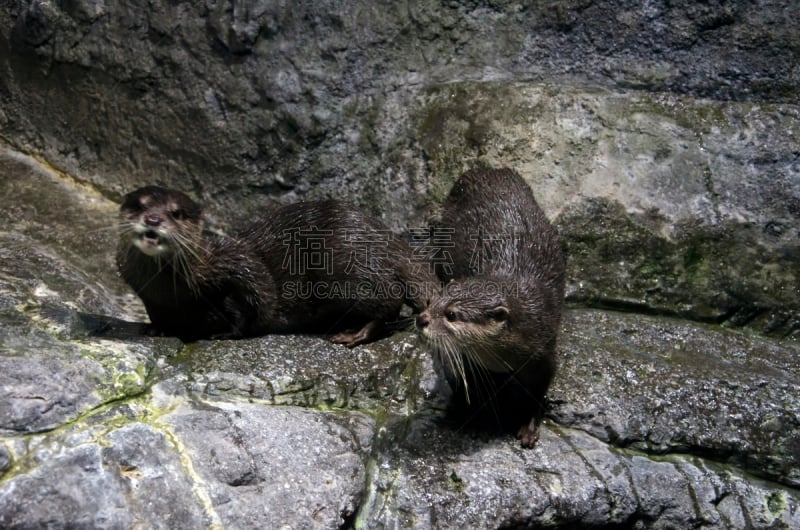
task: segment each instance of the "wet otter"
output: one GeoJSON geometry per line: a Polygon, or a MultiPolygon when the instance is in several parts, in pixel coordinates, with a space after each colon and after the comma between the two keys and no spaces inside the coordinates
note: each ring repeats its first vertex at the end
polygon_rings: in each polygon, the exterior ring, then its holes
{"type": "Polygon", "coordinates": [[[556,341],[563,305],[565,264],[558,235],[538,205],[530,188],[516,172],[508,169],[468,171],[457,180],[444,204],[440,223],[436,229],[452,236],[445,250],[451,253],[451,263],[440,263],[437,273],[447,283],[442,291],[415,320],[420,334],[435,352],[436,361],[454,392],[453,410],[464,420],[483,427],[496,426],[504,430],[516,429],[523,446],[532,447],[538,439],[539,424],[545,410],[545,395],[556,369],[556,341]]]}
{"type": "Polygon", "coordinates": [[[155,331],[184,339],[252,337],[269,333],[336,333],[331,340],[351,346],[374,340],[387,333],[386,323],[396,320],[405,300],[418,312],[425,306],[434,277],[427,283],[414,281],[428,269],[412,258],[412,249],[378,221],[339,201],[306,202],[282,207],[230,237],[205,232],[202,208],[182,192],[149,185],[126,195],[120,210],[122,230],[116,258],[120,274],[142,299],[155,331]]]}

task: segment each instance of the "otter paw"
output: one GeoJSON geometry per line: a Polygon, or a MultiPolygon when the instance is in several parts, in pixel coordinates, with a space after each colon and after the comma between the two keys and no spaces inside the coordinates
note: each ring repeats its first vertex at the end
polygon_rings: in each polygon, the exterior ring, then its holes
{"type": "Polygon", "coordinates": [[[357,340],[357,333],[347,332],[342,332],[333,336],[329,339],[332,343],[345,345],[346,347],[351,348],[359,344],[357,340]]]}
{"type": "Polygon", "coordinates": [[[523,448],[530,449],[534,447],[539,438],[539,424],[534,419],[529,424],[522,426],[517,433],[516,437],[519,439],[523,448]]]}
{"type": "Polygon", "coordinates": [[[376,340],[382,337],[383,329],[382,323],[378,321],[372,321],[356,332],[342,332],[337,334],[330,338],[331,342],[344,345],[349,348],[376,340]]]}

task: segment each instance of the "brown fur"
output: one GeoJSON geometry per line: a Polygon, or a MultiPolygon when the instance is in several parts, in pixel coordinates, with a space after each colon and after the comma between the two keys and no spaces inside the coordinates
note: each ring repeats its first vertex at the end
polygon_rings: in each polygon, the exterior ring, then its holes
{"type": "Polygon", "coordinates": [[[156,331],[189,340],[219,337],[244,337],[289,332],[336,333],[332,340],[351,346],[377,339],[387,332],[385,324],[397,319],[404,300],[420,311],[428,299],[412,280],[418,277],[418,270],[427,268],[413,260],[410,246],[390,233],[380,222],[343,203],[335,201],[306,202],[277,208],[232,237],[204,233],[202,209],[182,192],[151,186],[128,193],[121,207],[122,231],[116,259],[122,277],[140,296],[156,331]],[[316,238],[323,245],[318,254],[325,257],[330,267],[315,268],[302,247],[316,238]],[[363,245],[353,242],[355,237],[375,242],[373,260],[359,259],[363,245]],[[156,249],[158,241],[164,244],[160,251],[156,249]]]}
{"type": "Polygon", "coordinates": [[[516,172],[508,169],[468,171],[457,180],[445,202],[438,230],[452,230],[451,244],[441,249],[450,252],[452,264],[441,264],[438,274],[447,283],[440,297],[434,298],[426,310],[417,317],[417,328],[436,353],[437,366],[443,371],[455,394],[454,410],[478,425],[494,424],[503,429],[516,429],[524,447],[532,447],[538,438],[538,428],[545,409],[545,395],[556,369],[556,341],[563,305],[565,264],[558,235],[537,204],[530,188],[516,172]]]}

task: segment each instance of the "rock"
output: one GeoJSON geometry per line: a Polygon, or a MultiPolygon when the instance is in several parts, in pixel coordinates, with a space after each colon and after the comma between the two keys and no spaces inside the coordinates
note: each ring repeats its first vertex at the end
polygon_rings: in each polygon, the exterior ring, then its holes
{"type": "Polygon", "coordinates": [[[800,332],[798,150],[797,5],[780,2],[536,2],[296,3],[242,2],[114,4],[85,0],[55,2],[27,0],[0,6],[0,194],[0,356],[0,527],[225,528],[477,527],[800,528],[797,337],[800,332]],[[141,184],[160,183],[190,192],[224,227],[249,219],[269,204],[325,197],[345,198],[380,216],[395,230],[425,227],[460,170],[480,165],[513,166],[524,175],[562,234],[569,258],[569,303],[560,344],[562,365],[550,395],[551,407],[536,449],[524,451],[511,436],[492,437],[465,431],[443,417],[446,393],[411,332],[348,351],[319,337],[289,336],[183,344],[173,338],[140,336],[144,308],[114,272],[116,199],[141,184]]]}
{"type": "Polygon", "coordinates": [[[118,300],[103,283],[113,286],[114,273],[104,267],[111,267],[107,249],[113,239],[113,232],[104,216],[111,212],[107,201],[68,185],[55,173],[39,168],[32,160],[4,151],[0,157],[0,165],[5,177],[0,185],[3,195],[19,199],[0,213],[0,220],[10,231],[0,234],[3,269],[0,278],[0,313],[4,321],[0,331],[0,384],[4,398],[0,403],[0,432],[18,434],[49,431],[74,420],[104,403],[140,394],[147,390],[155,363],[155,353],[164,350],[145,347],[147,339],[125,344],[83,340],[113,316],[127,316],[118,300]]]}
{"type": "Polygon", "coordinates": [[[371,423],[361,415],[291,411],[243,403],[218,406],[172,401],[169,411],[137,407],[114,407],[104,413],[106,425],[91,417],[83,430],[73,426],[35,441],[19,459],[31,470],[7,481],[0,489],[0,523],[5,527],[30,526],[96,526],[119,527],[143,524],[150,528],[204,528],[209,526],[259,528],[282,525],[336,528],[351,517],[360,501],[364,483],[363,459],[369,451],[371,423]]]}
{"type": "Polygon", "coordinates": [[[594,306],[641,310],[748,328],[782,337],[800,333],[798,213],[796,146],[799,133],[796,81],[780,64],[794,64],[798,31],[787,22],[796,6],[730,4],[698,7],[689,1],[643,9],[623,1],[610,4],[542,2],[526,7],[503,1],[489,6],[420,4],[406,9],[379,9],[356,2],[343,7],[218,4],[207,8],[150,3],[147,9],[111,8],[87,1],[60,7],[45,2],[23,3],[0,12],[0,45],[8,49],[0,55],[0,89],[11,96],[3,111],[5,138],[23,150],[36,152],[112,198],[154,181],[191,191],[227,222],[240,222],[271,203],[335,196],[357,202],[397,229],[420,228],[461,169],[478,164],[513,166],[526,176],[564,232],[571,260],[570,300],[594,306]]]}
{"type": "Polygon", "coordinates": [[[510,165],[526,177],[549,215],[554,218],[565,244],[568,258],[568,299],[586,305],[680,316],[735,327],[744,326],[780,337],[800,334],[800,255],[795,241],[800,225],[794,208],[799,171],[795,159],[800,128],[795,105],[769,105],[692,99],[665,93],[610,92],[598,89],[565,86],[497,83],[466,83],[432,89],[420,109],[421,141],[441,182],[431,191],[440,201],[462,170],[477,165],[510,165]]]}
{"type": "Polygon", "coordinates": [[[8,451],[4,446],[0,446],[0,477],[2,477],[2,474],[10,467],[11,463],[11,458],[8,451]]]}
{"type": "Polygon", "coordinates": [[[800,460],[800,420],[795,413],[800,397],[800,345],[794,342],[775,342],[730,331],[648,316],[587,311],[567,312],[561,369],[551,394],[551,417],[560,425],[581,429],[612,445],[659,454],[701,453],[704,457],[733,464],[763,477],[796,487],[800,486],[800,474],[795,464],[800,460]]]}
{"type": "Polygon", "coordinates": [[[697,95],[714,99],[798,104],[797,78],[788,66],[796,63],[800,7],[779,2],[701,4],[687,1],[642,5],[627,0],[599,3],[578,0],[565,3],[546,0],[525,4],[510,1],[433,3],[376,6],[366,0],[325,6],[313,1],[288,4],[222,2],[190,5],[158,1],[114,7],[87,0],[64,4],[26,0],[0,9],[0,90],[4,95],[2,136],[20,150],[41,153],[52,163],[115,197],[152,180],[198,193],[202,199],[241,219],[268,202],[328,196],[346,197],[380,213],[398,228],[424,214],[431,177],[417,142],[417,131],[407,112],[421,91],[432,85],[473,81],[547,80],[588,83],[595,86],[697,95]]]}
{"type": "Polygon", "coordinates": [[[16,352],[6,351],[10,341],[6,340],[0,356],[0,385],[3,389],[4,398],[0,405],[0,432],[31,433],[48,431],[75,419],[105,402],[131,396],[146,391],[149,371],[152,367],[152,360],[135,348],[126,348],[121,344],[116,350],[106,347],[81,349],[77,347],[44,340],[21,342],[16,343],[16,352]],[[44,349],[44,355],[26,353],[39,350],[44,349]]]}
{"type": "Polygon", "coordinates": [[[377,526],[435,528],[440,527],[482,528],[519,527],[571,528],[617,525],[626,528],[687,528],[699,525],[709,528],[792,526],[798,524],[798,498],[796,490],[771,486],[746,480],[739,474],[719,470],[715,464],[682,454],[655,458],[631,451],[615,451],[584,432],[544,424],[539,444],[532,451],[521,450],[514,444],[472,440],[457,431],[443,429],[421,422],[419,431],[395,440],[382,451],[371,477],[374,494],[357,522],[367,527],[377,526]]]}
{"type": "Polygon", "coordinates": [[[185,446],[186,455],[191,461],[198,480],[206,485],[208,498],[219,522],[226,528],[304,527],[337,528],[351,522],[361,502],[365,486],[365,460],[369,456],[375,424],[365,416],[355,413],[329,413],[279,407],[266,407],[256,404],[249,405],[216,403],[212,406],[183,407],[165,417],[164,421],[185,446]]]}
{"type": "Polygon", "coordinates": [[[0,235],[3,240],[0,250],[5,272],[16,281],[3,277],[4,287],[29,298],[36,307],[52,306],[54,310],[68,308],[88,313],[129,315],[132,297],[116,273],[113,254],[108,251],[115,247],[117,238],[116,226],[118,206],[89,188],[77,185],[71,178],[29,157],[0,146],[0,171],[4,177],[0,183],[0,193],[9,198],[8,205],[0,211],[0,219],[5,229],[0,235]],[[68,303],[59,305],[57,294],[69,292],[68,303]]]}
{"type": "Polygon", "coordinates": [[[276,405],[374,410],[382,410],[387,407],[399,410],[406,408],[417,389],[410,386],[416,382],[409,379],[409,364],[422,355],[412,338],[389,342],[382,341],[367,348],[348,349],[343,346],[333,345],[319,338],[298,336],[267,336],[262,338],[229,342],[201,342],[186,347],[172,362],[193,374],[189,390],[213,395],[237,396],[276,405]]]}

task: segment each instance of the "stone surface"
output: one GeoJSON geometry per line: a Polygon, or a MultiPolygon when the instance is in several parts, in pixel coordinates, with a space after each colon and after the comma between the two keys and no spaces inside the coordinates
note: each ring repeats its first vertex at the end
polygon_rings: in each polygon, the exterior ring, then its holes
{"type": "Polygon", "coordinates": [[[561,425],[578,428],[616,446],[637,449],[656,454],[695,453],[717,461],[731,463],[767,478],[798,487],[800,478],[796,464],[800,458],[800,402],[800,345],[794,342],[775,342],[730,331],[673,320],[638,315],[573,310],[567,314],[560,376],[551,395],[551,416],[561,425]]]}
{"type": "Polygon", "coordinates": [[[431,178],[407,109],[420,92],[433,84],[496,80],[579,80],[614,89],[672,92],[728,100],[798,103],[798,5],[773,0],[710,2],[604,2],[576,1],[409,2],[271,2],[174,4],[160,1],[114,5],[82,0],[66,4],[28,0],[4,5],[0,11],[0,89],[4,102],[0,118],[2,137],[24,151],[42,153],[51,162],[115,197],[153,179],[196,192],[206,201],[241,214],[266,202],[332,195],[351,198],[401,226],[424,212],[431,178]]]}
{"type": "Polygon", "coordinates": [[[713,101],[663,93],[624,92],[562,85],[491,83],[463,83],[430,90],[420,105],[421,141],[441,184],[432,194],[442,198],[461,171],[478,164],[515,166],[529,181],[541,203],[556,223],[565,242],[569,269],[568,299],[582,304],[680,316],[737,327],[745,326],[778,336],[800,334],[800,218],[797,211],[800,170],[797,160],[800,132],[797,105],[713,101]]]}
{"type": "Polygon", "coordinates": [[[27,0],[0,5],[0,275],[0,527],[297,528],[520,528],[800,528],[798,337],[800,330],[800,201],[798,59],[800,5],[772,0],[709,2],[513,2],[293,2],[117,3],[27,0]],[[538,447],[524,452],[510,436],[490,437],[464,431],[443,418],[445,391],[412,333],[403,334],[348,351],[319,337],[280,336],[189,344],[137,334],[145,312],[114,271],[116,199],[139,184],[163,183],[192,193],[223,226],[256,216],[265,204],[333,196],[352,200],[399,230],[425,226],[459,171],[478,165],[511,165],[523,174],[562,233],[569,258],[569,301],[560,347],[562,363],[538,447]]]}
{"type": "Polygon", "coordinates": [[[14,458],[16,469],[25,469],[0,485],[0,523],[4,528],[25,527],[124,527],[143,525],[149,528],[206,528],[210,526],[235,528],[296,527],[336,528],[353,517],[364,489],[364,461],[369,453],[373,423],[360,414],[289,410],[249,403],[211,403],[164,395],[155,386],[152,399],[112,406],[44,436],[28,438],[14,458]]]}
{"type": "Polygon", "coordinates": [[[295,3],[290,7],[269,3],[188,5],[148,4],[147,9],[82,2],[61,6],[48,2],[23,2],[0,11],[0,92],[6,96],[0,114],[0,135],[19,149],[34,152],[111,198],[154,180],[192,192],[225,222],[242,221],[268,203],[333,196],[355,201],[397,229],[422,227],[459,172],[478,164],[514,166],[530,181],[538,197],[562,230],[570,258],[570,299],[582,304],[672,315],[755,330],[781,337],[800,334],[800,255],[796,242],[800,229],[797,74],[795,66],[800,38],[793,22],[800,8],[775,2],[651,3],[536,2],[525,6],[512,2],[390,5],[295,3]]]}
{"type": "Polygon", "coordinates": [[[193,491],[193,484],[183,473],[179,455],[173,451],[165,435],[142,425],[131,425],[112,431],[96,440],[90,432],[79,432],[62,440],[47,438],[38,441],[27,455],[18,455],[20,465],[31,466],[31,471],[6,482],[0,495],[0,524],[6,527],[121,527],[141,524],[154,528],[194,527],[198,528],[208,526],[211,520],[202,510],[193,491]]]}
{"type": "Polygon", "coordinates": [[[365,462],[369,454],[374,432],[374,422],[359,414],[340,412],[320,412],[250,404],[217,403],[177,409],[162,420],[185,445],[185,450],[199,479],[204,483],[217,520],[226,528],[304,527],[337,528],[352,520],[361,502],[365,486],[365,462]]]}
{"type": "Polygon", "coordinates": [[[614,450],[584,432],[547,425],[536,448],[529,451],[519,449],[516,445],[466,440],[462,433],[439,429],[428,423],[397,439],[379,457],[371,477],[374,493],[359,523],[368,528],[380,526],[395,528],[495,528],[518,527],[568,528],[609,527],[636,528],[712,528],[769,527],[792,528],[798,524],[798,498],[796,490],[755,482],[698,458],[682,455],[655,458],[634,452],[614,450]]]}
{"type": "MultiPolygon", "coordinates": [[[[97,276],[109,285],[88,282],[82,266],[108,251],[91,244],[80,252],[63,254],[57,243],[75,224],[53,222],[51,230],[24,232],[36,218],[6,216],[17,227],[13,260],[2,260],[2,332],[0,336],[0,527],[65,526],[125,527],[140,523],[152,528],[377,527],[572,527],[679,528],[796,527],[800,522],[798,419],[800,392],[797,343],[677,319],[591,309],[567,310],[560,344],[561,370],[550,393],[551,407],[537,448],[524,451],[511,436],[490,437],[461,429],[444,417],[445,392],[413,333],[406,332],[352,351],[318,337],[274,336],[238,341],[203,341],[185,345],[174,339],[141,337],[136,333],[137,305],[118,292],[114,274],[97,276]]],[[[19,155],[4,152],[5,186],[39,185],[84,215],[83,226],[100,226],[114,208],[93,208],[89,191],[19,155]]]]}

